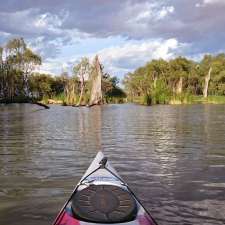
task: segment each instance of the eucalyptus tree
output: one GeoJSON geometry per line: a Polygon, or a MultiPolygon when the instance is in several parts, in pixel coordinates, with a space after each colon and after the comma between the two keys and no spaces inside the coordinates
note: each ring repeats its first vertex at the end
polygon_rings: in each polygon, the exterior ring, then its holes
{"type": "Polygon", "coordinates": [[[182,94],[184,90],[184,87],[187,86],[188,77],[189,77],[191,72],[192,66],[192,62],[189,60],[183,57],[179,57],[169,61],[170,69],[171,69],[169,77],[170,83],[169,81],[171,88],[172,86],[173,93],[178,94],[182,94]]]}
{"type": "Polygon", "coordinates": [[[200,64],[200,67],[199,68],[201,73],[201,77],[204,77],[204,82],[202,82],[203,84],[202,83],[203,89],[203,96],[206,98],[208,95],[208,91],[209,83],[211,79],[212,67],[213,60],[213,56],[211,55],[205,55],[203,59],[200,64]]]}
{"type": "MultiPolygon", "coordinates": [[[[76,78],[77,81],[78,79],[80,86],[80,92],[78,101],[76,105],[79,106],[82,104],[84,104],[84,102],[82,102],[84,96],[85,88],[86,84],[89,79],[90,74],[92,69],[92,65],[90,63],[89,59],[86,57],[82,57],[84,58],[81,58],[80,62],[74,66],[73,71],[76,78]]],[[[72,91],[74,92],[73,89],[72,91]]]]}
{"type": "Polygon", "coordinates": [[[133,72],[128,73],[123,80],[126,92],[131,99],[137,96],[150,96],[151,102],[160,103],[166,102],[165,98],[180,96],[184,94],[190,94],[199,95],[203,94],[207,98],[208,93],[212,95],[225,95],[225,54],[221,54],[214,56],[206,54],[201,62],[197,62],[183,57],[179,57],[166,61],[161,59],[157,60],[152,60],[145,65],[138,68],[133,72]]]}
{"type": "Polygon", "coordinates": [[[205,55],[203,59],[200,63],[199,65],[199,69],[201,77],[202,82],[203,96],[207,98],[208,94],[215,95],[224,95],[225,93],[225,54],[219,54],[215,56],[209,55],[205,55]]]}
{"type": "Polygon", "coordinates": [[[41,64],[41,57],[33,52],[32,50],[28,48],[23,38],[14,38],[16,39],[9,40],[5,46],[1,49],[0,54],[1,58],[0,62],[2,66],[1,67],[1,92],[4,99],[12,100],[15,96],[22,96],[29,97],[29,93],[28,78],[36,66],[41,64]]]}
{"type": "Polygon", "coordinates": [[[209,86],[208,90],[211,95],[225,95],[225,54],[219,54],[215,56],[214,55],[211,65],[212,70],[211,73],[211,82],[209,86]]]}
{"type": "Polygon", "coordinates": [[[40,56],[32,52],[32,50],[28,48],[26,48],[22,57],[23,58],[22,63],[22,70],[24,75],[23,77],[24,83],[24,87],[26,95],[30,94],[29,93],[29,88],[28,81],[29,77],[32,73],[32,71],[37,67],[35,66],[41,65],[42,61],[40,56]]]}

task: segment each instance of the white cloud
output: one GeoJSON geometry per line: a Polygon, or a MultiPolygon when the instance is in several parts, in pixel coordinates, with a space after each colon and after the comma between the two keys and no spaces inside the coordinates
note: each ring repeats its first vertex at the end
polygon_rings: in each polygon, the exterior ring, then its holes
{"type": "Polygon", "coordinates": [[[218,5],[225,4],[225,0],[204,0],[201,2],[196,4],[196,7],[204,7],[208,5],[215,5],[218,4],[216,5],[220,4],[218,5]]]}
{"type": "Polygon", "coordinates": [[[38,28],[43,28],[47,29],[51,28],[53,29],[58,27],[62,27],[61,26],[63,22],[63,20],[64,22],[66,18],[66,14],[63,18],[61,18],[57,15],[56,15],[49,13],[43,13],[45,14],[41,14],[36,17],[34,21],[34,26],[38,28]]]}
{"type": "MultiPolygon", "coordinates": [[[[71,38],[71,34],[72,30],[66,30],[62,28],[62,24],[66,19],[68,14],[65,12],[63,15],[59,14],[59,15],[47,12],[41,14],[39,9],[30,8],[25,10],[14,12],[0,12],[0,23],[2,28],[1,32],[7,33],[13,36],[19,37],[23,37],[31,42],[34,41],[39,43],[40,48],[45,45],[45,48],[41,48],[47,55],[48,53],[45,49],[49,50],[50,54],[54,51],[53,43],[50,42],[53,40],[57,40],[59,44],[66,38],[71,38]],[[51,49],[47,46],[49,45],[53,48],[51,49]]],[[[58,43],[55,47],[57,48],[58,43]]]]}
{"type": "Polygon", "coordinates": [[[224,27],[225,21],[224,10],[225,12],[225,0],[190,0],[186,1],[176,0],[164,0],[160,1],[154,0],[121,0],[108,1],[102,4],[98,4],[100,0],[92,0],[92,7],[89,7],[87,14],[88,1],[74,1],[70,0],[62,1],[57,1],[57,4],[52,4],[52,0],[38,1],[31,0],[25,1],[6,0],[8,1],[2,1],[0,12],[0,44],[2,45],[7,42],[10,38],[17,37],[24,37],[29,46],[42,57],[44,63],[41,68],[53,73],[61,73],[63,69],[70,68],[80,56],[88,56],[93,55],[96,51],[100,53],[106,68],[112,71],[116,74],[123,74],[131,70],[136,68],[152,58],[168,58],[180,53],[185,46],[179,42],[189,43],[190,47],[185,50],[186,55],[197,55],[205,52],[214,53],[219,50],[224,51],[225,47],[224,41],[225,37],[224,27]],[[114,40],[116,36],[120,36],[122,40],[114,40]],[[110,37],[111,41],[103,41],[110,37]],[[115,47],[108,47],[115,45],[115,47]]]}
{"type": "Polygon", "coordinates": [[[166,6],[168,7],[164,7],[159,11],[158,18],[161,19],[165,18],[167,15],[172,14],[175,10],[176,9],[172,6],[166,6]]]}
{"type": "Polygon", "coordinates": [[[147,3],[139,2],[141,3],[132,4],[134,5],[129,4],[125,7],[125,11],[122,13],[125,15],[127,15],[128,21],[127,19],[127,24],[131,24],[129,25],[132,26],[136,24],[143,26],[153,22],[156,21],[161,20],[173,13],[175,10],[174,6],[164,6],[159,3],[160,2],[153,3],[145,2],[147,3]]]}
{"type": "Polygon", "coordinates": [[[44,73],[45,74],[58,75],[65,71],[65,66],[66,64],[59,59],[47,59],[49,60],[45,60],[42,64],[42,65],[37,67],[34,72],[44,73]]]}
{"type": "Polygon", "coordinates": [[[217,3],[221,4],[225,4],[225,0],[203,0],[203,3],[206,4],[219,4],[217,3]]]}
{"type": "Polygon", "coordinates": [[[169,59],[175,56],[181,52],[186,48],[186,44],[179,43],[176,39],[169,39],[167,40],[158,40],[136,41],[131,41],[121,46],[117,46],[104,49],[98,52],[99,55],[106,69],[107,70],[115,75],[121,75],[128,72],[133,70],[151,60],[152,59],[157,59],[161,58],[165,59],[169,59]]]}
{"type": "Polygon", "coordinates": [[[76,55],[64,58],[49,59],[39,68],[39,72],[52,73],[59,74],[64,71],[68,71],[70,75],[72,70],[72,66],[76,64],[80,59],[82,57],[86,56],[92,61],[95,55],[98,54],[100,59],[104,66],[104,71],[116,76],[123,77],[123,75],[143,65],[147,62],[153,59],[157,59],[161,58],[165,59],[169,59],[181,54],[185,51],[188,45],[183,43],[180,43],[174,38],[166,40],[157,39],[159,40],[129,41],[124,44],[114,46],[114,47],[105,48],[95,53],[91,53],[83,55],[76,55]]]}

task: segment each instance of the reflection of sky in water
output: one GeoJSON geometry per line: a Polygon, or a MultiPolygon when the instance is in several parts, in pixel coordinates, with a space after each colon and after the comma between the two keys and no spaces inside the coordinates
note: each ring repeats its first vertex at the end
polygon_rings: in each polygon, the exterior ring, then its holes
{"type": "Polygon", "coordinates": [[[29,105],[9,105],[4,107],[0,106],[0,202],[0,224],[5,223],[13,224],[12,215],[18,215],[22,224],[49,224],[57,211],[61,206],[99,149],[103,149],[119,172],[126,180],[148,208],[161,224],[224,224],[225,194],[225,106],[221,105],[167,106],[159,106],[147,107],[132,105],[113,105],[89,108],[84,107],[80,108],[52,106],[50,110],[39,110],[39,106],[29,105]],[[40,215],[44,217],[44,221],[40,219],[40,215]],[[35,208],[29,207],[31,203],[35,208]]]}

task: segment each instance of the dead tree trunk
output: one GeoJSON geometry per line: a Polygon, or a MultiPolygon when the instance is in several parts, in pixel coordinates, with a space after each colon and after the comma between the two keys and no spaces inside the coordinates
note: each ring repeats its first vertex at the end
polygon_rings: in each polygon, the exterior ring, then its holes
{"type": "Polygon", "coordinates": [[[96,56],[94,60],[94,62],[92,74],[92,83],[91,94],[89,104],[89,106],[97,105],[98,104],[102,104],[102,99],[103,101],[102,94],[102,79],[103,73],[102,75],[102,70],[101,66],[99,62],[98,56],[96,56]]]}
{"type": "Polygon", "coordinates": [[[180,77],[178,82],[177,85],[176,90],[176,94],[181,94],[183,90],[183,77],[180,77]]]}
{"type": "Polygon", "coordinates": [[[85,86],[84,77],[83,71],[81,71],[81,75],[80,82],[81,87],[80,96],[77,104],[76,105],[76,106],[80,106],[81,105],[82,97],[83,99],[84,90],[85,86]]]}
{"type": "Polygon", "coordinates": [[[208,90],[209,82],[211,78],[212,67],[210,67],[210,68],[207,75],[205,77],[205,82],[204,86],[203,93],[204,98],[207,98],[208,94],[208,90]]]}
{"type": "Polygon", "coordinates": [[[154,77],[154,79],[153,84],[155,90],[157,86],[157,83],[158,77],[156,77],[158,76],[154,77]]]}

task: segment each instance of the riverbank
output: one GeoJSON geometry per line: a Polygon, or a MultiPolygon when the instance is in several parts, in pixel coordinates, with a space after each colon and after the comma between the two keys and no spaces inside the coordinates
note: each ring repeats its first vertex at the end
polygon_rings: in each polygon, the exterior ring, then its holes
{"type": "Polygon", "coordinates": [[[173,105],[178,104],[225,104],[225,96],[209,96],[206,98],[205,98],[202,96],[196,96],[192,95],[185,98],[185,97],[180,99],[178,98],[174,98],[170,100],[169,104],[173,105]]]}
{"type": "Polygon", "coordinates": [[[49,109],[49,106],[47,105],[48,103],[43,102],[45,101],[39,101],[38,99],[25,97],[14,97],[16,98],[8,99],[0,99],[0,104],[10,104],[17,103],[21,104],[26,103],[34,104],[38,105],[47,109],[49,109]]]}
{"type": "Polygon", "coordinates": [[[174,96],[170,98],[168,97],[158,101],[155,101],[149,98],[150,97],[145,97],[139,96],[141,97],[136,97],[131,100],[130,101],[137,104],[146,105],[154,105],[159,104],[172,105],[191,104],[225,104],[225,96],[209,96],[206,98],[202,97],[204,96],[188,95],[181,95],[179,96],[174,96]]]}
{"type": "MultiPolygon", "coordinates": [[[[212,95],[205,98],[201,95],[189,95],[185,94],[183,95],[170,97],[159,99],[158,101],[152,100],[148,97],[144,97],[142,96],[131,99],[116,97],[112,97],[104,99],[105,104],[116,104],[133,103],[147,106],[160,104],[161,105],[170,105],[201,104],[225,104],[225,96],[220,96],[212,95]]],[[[68,104],[63,96],[56,96],[52,98],[44,98],[40,100],[36,100],[31,98],[15,98],[12,100],[0,100],[0,103],[6,104],[15,103],[31,103],[38,104],[51,105],[51,104],[55,105],[59,105],[66,106],[71,104],[68,104]]]]}
{"type": "MultiPolygon", "coordinates": [[[[44,104],[53,104],[66,106],[73,105],[77,105],[75,104],[71,104],[62,93],[61,95],[55,96],[51,98],[43,98],[40,102],[44,104]]],[[[103,100],[104,104],[122,104],[127,102],[127,98],[126,97],[114,96],[107,96],[106,98],[105,96],[103,100]]]]}
{"type": "MultiPolygon", "coordinates": [[[[147,106],[160,104],[163,105],[167,105],[198,104],[225,104],[225,96],[207,96],[209,97],[205,98],[202,96],[186,95],[182,95],[184,96],[180,96],[172,97],[163,101],[157,102],[152,102],[147,99],[148,98],[143,98],[142,96],[133,98],[131,101],[131,99],[121,98],[116,98],[116,97],[108,99],[105,103],[106,104],[118,104],[133,103],[147,106]]],[[[30,99],[15,99],[12,101],[6,100],[2,100],[1,99],[0,104],[21,103],[30,103],[35,104],[52,105],[50,104],[56,105],[60,105],[65,106],[69,105],[61,97],[61,99],[57,97],[58,98],[45,98],[39,101],[35,101],[35,102],[30,99]]]]}

